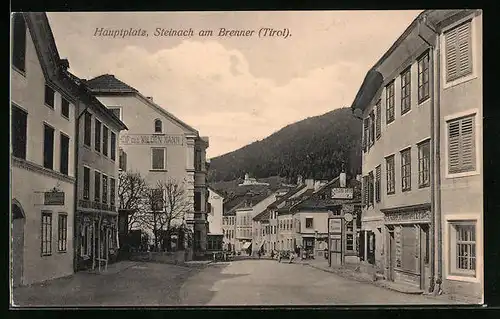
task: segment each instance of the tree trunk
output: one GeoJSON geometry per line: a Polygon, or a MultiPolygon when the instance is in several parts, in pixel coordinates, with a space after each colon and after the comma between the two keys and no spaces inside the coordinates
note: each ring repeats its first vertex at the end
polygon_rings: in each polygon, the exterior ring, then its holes
{"type": "Polygon", "coordinates": [[[155,212],[153,212],[154,220],[153,232],[154,238],[154,251],[158,251],[158,238],[157,221],[157,217],[155,212]]]}

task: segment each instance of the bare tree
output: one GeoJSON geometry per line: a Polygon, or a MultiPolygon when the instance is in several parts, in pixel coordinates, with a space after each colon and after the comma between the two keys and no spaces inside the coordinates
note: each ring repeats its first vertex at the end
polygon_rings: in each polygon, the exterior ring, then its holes
{"type": "Polygon", "coordinates": [[[124,171],[119,173],[118,197],[120,210],[126,210],[129,212],[128,217],[128,229],[129,231],[135,227],[140,225],[142,221],[142,210],[146,193],[148,189],[147,182],[139,172],[124,171]]]}
{"type": "Polygon", "coordinates": [[[159,243],[166,239],[167,248],[170,249],[171,232],[174,220],[183,221],[184,215],[190,208],[190,204],[187,192],[184,187],[184,183],[174,179],[158,180],[155,187],[146,192],[146,208],[147,213],[142,218],[142,223],[152,231],[154,238],[154,243],[155,249],[158,249],[159,243]]]}

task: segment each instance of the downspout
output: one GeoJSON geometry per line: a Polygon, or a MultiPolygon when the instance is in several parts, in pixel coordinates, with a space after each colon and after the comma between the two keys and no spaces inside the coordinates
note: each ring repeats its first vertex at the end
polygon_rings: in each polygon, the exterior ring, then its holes
{"type": "Polygon", "coordinates": [[[439,33],[427,23],[425,15],[421,22],[429,29],[435,33],[437,45],[433,45],[423,38],[419,32],[419,37],[430,47],[429,62],[430,67],[429,69],[430,91],[430,114],[431,136],[430,143],[431,147],[430,166],[431,205],[432,218],[430,233],[434,235],[438,242],[431,240],[432,254],[429,254],[429,259],[431,274],[431,281],[429,291],[435,294],[441,294],[441,289],[442,277],[441,273],[442,265],[442,241],[440,191],[440,73],[440,48],[439,33]],[[437,58],[434,58],[434,52],[437,58]],[[437,269],[434,267],[437,263],[437,269]]]}
{"type": "MultiPolygon", "coordinates": [[[[87,112],[88,106],[86,106],[83,112],[79,114],[76,118],[75,125],[75,141],[74,166],[75,170],[74,177],[75,175],[74,194],[74,207],[73,230],[73,252],[74,250],[73,264],[74,272],[78,272],[78,257],[76,253],[77,249],[77,241],[76,239],[78,235],[74,233],[77,228],[77,220],[76,216],[78,209],[78,185],[79,177],[78,179],[79,165],[79,146],[80,120],[82,116],[87,112]]],[[[80,110],[80,101],[76,100],[76,110],[80,110]]]]}

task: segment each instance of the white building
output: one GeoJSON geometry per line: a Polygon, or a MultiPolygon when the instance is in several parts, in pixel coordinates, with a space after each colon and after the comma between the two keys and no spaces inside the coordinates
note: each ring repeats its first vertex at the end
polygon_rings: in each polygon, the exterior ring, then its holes
{"type": "Polygon", "coordinates": [[[73,257],[73,228],[75,205],[74,199],[75,187],[75,120],[76,88],[68,78],[66,72],[69,63],[59,56],[47,17],[45,13],[18,13],[13,15],[12,36],[11,103],[11,141],[10,145],[11,163],[12,233],[12,277],[14,286],[34,283],[69,275],[74,272],[73,257]]]}

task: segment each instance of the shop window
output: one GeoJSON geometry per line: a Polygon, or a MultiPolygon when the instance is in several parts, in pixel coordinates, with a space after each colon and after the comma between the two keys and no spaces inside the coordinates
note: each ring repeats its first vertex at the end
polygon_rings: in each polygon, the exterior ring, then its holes
{"type": "Polygon", "coordinates": [[[67,248],[67,214],[59,214],[58,217],[58,251],[61,252],[66,252],[67,248]]]}
{"type": "Polygon", "coordinates": [[[47,256],[52,254],[52,213],[50,212],[44,211],[42,212],[41,221],[41,252],[42,256],[47,256]]]}

